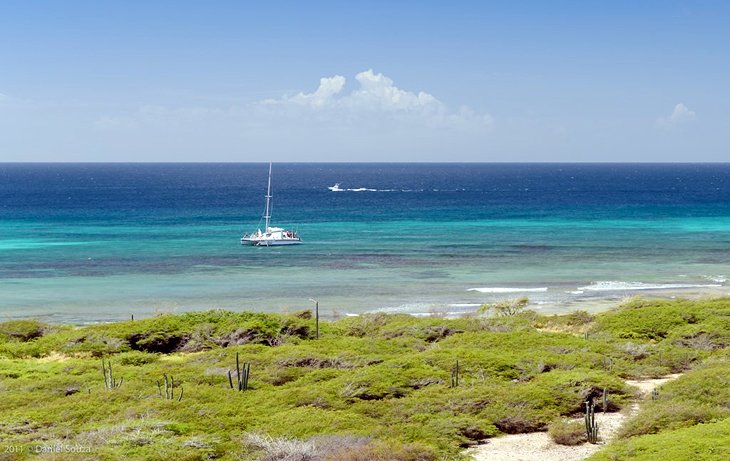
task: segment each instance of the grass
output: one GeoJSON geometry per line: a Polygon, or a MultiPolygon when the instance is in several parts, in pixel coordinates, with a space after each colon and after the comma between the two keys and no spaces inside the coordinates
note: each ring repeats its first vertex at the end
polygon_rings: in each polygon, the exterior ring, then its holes
{"type": "MultiPolygon", "coordinates": [[[[691,430],[694,424],[722,422],[728,415],[727,387],[730,299],[693,302],[635,301],[607,313],[591,315],[582,312],[546,317],[527,311],[508,316],[449,319],[372,314],[320,324],[320,340],[314,339],[314,322],[307,313],[287,315],[209,311],[82,327],[45,325],[33,320],[0,323],[0,441],[23,452],[3,455],[10,459],[31,459],[33,447],[54,445],[89,447],[97,459],[260,459],[311,459],[420,461],[462,459],[462,448],[501,434],[553,430],[567,417],[580,415],[586,397],[599,399],[605,388],[609,395],[609,411],[617,411],[634,397],[622,379],[691,370],[661,390],[657,400],[648,403],[623,434],[629,441],[662,435],[667,431],[691,430]],[[230,388],[227,372],[235,369],[236,353],[251,366],[250,390],[240,392],[230,388]],[[105,390],[101,358],[112,363],[115,378],[125,380],[117,389],[105,390]],[[162,399],[156,383],[165,374],[175,379],[175,399],[162,399]],[[459,360],[459,386],[452,387],[452,374],[459,360]]],[[[88,459],[88,454],[66,452],[61,459],[88,459]]]]}

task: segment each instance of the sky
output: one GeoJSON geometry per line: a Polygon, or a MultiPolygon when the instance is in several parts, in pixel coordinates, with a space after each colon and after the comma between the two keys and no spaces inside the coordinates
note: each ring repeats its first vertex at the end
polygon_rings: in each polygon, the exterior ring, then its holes
{"type": "Polygon", "coordinates": [[[730,1],[398,1],[212,1],[174,0],[75,1],[0,0],[0,162],[245,162],[268,161],[305,162],[506,162],[725,162],[730,157],[730,1]]]}

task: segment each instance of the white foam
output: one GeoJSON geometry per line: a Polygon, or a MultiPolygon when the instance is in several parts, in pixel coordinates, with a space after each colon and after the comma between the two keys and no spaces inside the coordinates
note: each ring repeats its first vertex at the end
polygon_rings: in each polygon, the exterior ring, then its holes
{"type": "Polygon", "coordinates": [[[684,284],[670,283],[666,284],[656,283],[631,282],[609,281],[599,281],[587,286],[578,287],[578,290],[591,291],[624,291],[647,290],[683,289],[694,288],[708,288],[723,287],[719,284],[684,284]]]}
{"type": "Polygon", "coordinates": [[[481,305],[482,304],[468,303],[451,303],[453,304],[448,304],[448,307],[461,308],[465,308],[480,307],[481,305]]]}
{"type": "Polygon", "coordinates": [[[585,292],[582,290],[575,290],[573,291],[567,291],[564,293],[573,294],[582,294],[585,292]]]}
{"type": "Polygon", "coordinates": [[[724,283],[728,281],[727,277],[723,275],[706,275],[702,277],[713,282],[720,283],[724,283]]]}
{"type": "Polygon", "coordinates": [[[466,291],[476,291],[482,293],[511,293],[534,292],[545,292],[549,289],[547,287],[533,288],[509,287],[485,287],[481,288],[471,288],[466,291]]]}

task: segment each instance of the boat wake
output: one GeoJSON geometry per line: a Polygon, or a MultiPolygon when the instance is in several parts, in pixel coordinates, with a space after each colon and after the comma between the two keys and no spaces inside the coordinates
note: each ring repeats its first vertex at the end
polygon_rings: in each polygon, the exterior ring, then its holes
{"type": "MultiPolygon", "coordinates": [[[[344,188],[340,187],[340,183],[336,183],[336,184],[327,188],[329,190],[333,192],[423,192],[423,189],[379,189],[362,187],[356,188],[344,188]]],[[[434,191],[438,192],[438,189],[434,189],[434,191]]]]}

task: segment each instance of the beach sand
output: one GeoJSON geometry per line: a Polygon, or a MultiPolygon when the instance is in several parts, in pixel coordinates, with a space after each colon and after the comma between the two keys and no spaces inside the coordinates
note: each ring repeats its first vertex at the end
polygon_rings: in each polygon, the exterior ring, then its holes
{"type": "Polygon", "coordinates": [[[586,443],[578,446],[567,446],[556,444],[546,432],[510,435],[489,439],[488,443],[467,450],[467,454],[475,461],[578,461],[583,460],[602,448],[604,444],[612,440],[624,422],[638,412],[640,405],[640,401],[647,397],[655,387],[659,387],[666,382],[676,378],[681,375],[675,374],[656,379],[626,380],[627,384],[638,388],[640,399],[634,402],[622,412],[610,413],[596,413],[595,417],[600,429],[600,434],[602,441],[597,444],[586,443]]]}

